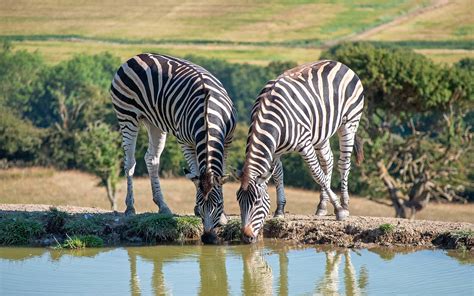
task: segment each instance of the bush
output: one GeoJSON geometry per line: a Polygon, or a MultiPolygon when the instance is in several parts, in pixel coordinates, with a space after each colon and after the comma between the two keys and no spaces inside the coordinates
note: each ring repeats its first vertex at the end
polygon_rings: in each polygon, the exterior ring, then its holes
{"type": "Polygon", "coordinates": [[[64,233],[64,226],[66,222],[66,220],[69,216],[67,213],[60,211],[55,208],[51,208],[47,215],[46,231],[49,233],[57,233],[59,234],[64,233]]]}
{"type": "Polygon", "coordinates": [[[389,223],[384,223],[386,224],[382,224],[379,226],[379,230],[384,234],[387,234],[392,232],[395,228],[395,226],[389,223]]]}
{"type": "Polygon", "coordinates": [[[226,225],[224,225],[223,229],[220,235],[225,241],[236,241],[241,239],[241,223],[240,219],[232,219],[228,221],[226,225]]]}
{"type": "Polygon", "coordinates": [[[37,238],[44,233],[44,229],[42,224],[38,222],[28,219],[20,217],[15,218],[0,220],[0,245],[23,245],[27,244],[31,239],[37,238]]]}
{"type": "Polygon", "coordinates": [[[199,218],[195,217],[175,217],[171,215],[157,214],[141,214],[129,218],[127,236],[137,235],[149,243],[164,242],[181,241],[187,239],[196,239],[201,231],[201,222],[199,218]]]}
{"type": "Polygon", "coordinates": [[[67,237],[63,244],[60,245],[59,248],[74,249],[79,249],[89,247],[87,248],[92,248],[103,247],[104,243],[103,239],[95,235],[83,235],[81,236],[71,236],[73,237],[67,236],[67,237]]]}
{"type": "Polygon", "coordinates": [[[64,226],[64,231],[66,234],[79,235],[96,235],[101,233],[104,227],[103,222],[99,217],[93,217],[88,219],[82,218],[78,218],[67,221],[64,226]]]}

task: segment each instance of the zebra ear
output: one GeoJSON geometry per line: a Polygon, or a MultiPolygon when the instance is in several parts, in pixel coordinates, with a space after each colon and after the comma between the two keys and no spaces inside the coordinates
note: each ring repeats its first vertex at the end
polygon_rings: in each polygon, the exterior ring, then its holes
{"type": "Polygon", "coordinates": [[[185,177],[190,180],[197,186],[199,183],[199,177],[196,175],[190,172],[188,169],[184,168],[183,169],[184,174],[185,172],[185,177]]]}
{"type": "Polygon", "coordinates": [[[272,173],[273,172],[269,171],[265,173],[258,177],[257,176],[256,183],[260,185],[261,184],[267,183],[272,175],[272,173]]]}
{"type": "Polygon", "coordinates": [[[231,176],[240,181],[242,176],[242,171],[232,167],[229,167],[230,172],[231,176]]]}

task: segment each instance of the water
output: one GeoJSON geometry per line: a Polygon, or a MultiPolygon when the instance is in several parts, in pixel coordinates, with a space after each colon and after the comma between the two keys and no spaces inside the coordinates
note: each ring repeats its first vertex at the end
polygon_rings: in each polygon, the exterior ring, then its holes
{"type": "Polygon", "coordinates": [[[474,255],[455,253],[438,250],[403,250],[397,253],[385,249],[367,250],[353,250],[307,247],[265,241],[255,245],[207,246],[195,245],[112,248],[108,249],[90,249],[75,251],[60,251],[36,248],[0,248],[0,295],[51,295],[70,294],[121,295],[125,294],[140,295],[156,294],[161,295],[242,295],[311,295],[315,294],[330,295],[358,295],[362,294],[377,295],[397,294],[408,295],[474,295],[474,255]]]}

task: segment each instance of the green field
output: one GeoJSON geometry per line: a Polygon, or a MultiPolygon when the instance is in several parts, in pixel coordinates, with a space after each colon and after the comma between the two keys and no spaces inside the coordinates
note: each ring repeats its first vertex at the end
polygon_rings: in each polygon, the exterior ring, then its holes
{"type": "Polygon", "coordinates": [[[322,3],[315,1],[235,1],[231,3],[222,0],[180,1],[159,1],[145,0],[132,5],[126,1],[42,1],[18,1],[0,0],[0,39],[11,39],[16,48],[42,52],[47,62],[54,63],[67,59],[78,53],[96,53],[108,50],[123,60],[139,52],[158,52],[181,56],[192,53],[208,57],[220,58],[232,62],[263,64],[276,60],[291,60],[301,63],[317,59],[322,49],[331,44],[355,38],[362,33],[378,26],[392,22],[406,15],[413,16],[402,22],[362,39],[374,41],[440,41],[449,43],[441,48],[416,44],[408,46],[432,57],[437,62],[454,62],[464,57],[473,57],[472,43],[474,23],[471,16],[472,0],[462,0],[448,3],[422,13],[417,13],[440,3],[440,1],[416,0],[394,1],[329,1],[322,3]]]}

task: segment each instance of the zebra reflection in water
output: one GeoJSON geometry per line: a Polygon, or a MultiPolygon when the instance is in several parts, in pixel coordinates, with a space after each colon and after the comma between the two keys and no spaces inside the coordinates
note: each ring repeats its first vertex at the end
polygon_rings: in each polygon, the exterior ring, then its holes
{"type": "MultiPolygon", "coordinates": [[[[240,292],[244,295],[290,295],[289,282],[289,265],[292,261],[288,257],[288,251],[299,249],[295,246],[262,246],[251,245],[246,247],[239,246],[233,247],[218,247],[196,246],[200,251],[186,252],[158,252],[141,248],[127,248],[130,265],[130,289],[132,295],[140,295],[144,293],[137,271],[137,258],[153,263],[153,269],[151,277],[152,290],[156,295],[171,295],[174,289],[165,279],[164,265],[178,261],[188,261],[197,259],[199,268],[199,286],[196,293],[200,295],[229,295],[239,287],[231,287],[230,279],[236,276],[228,271],[226,264],[226,258],[240,258],[242,263],[242,281],[240,285],[240,292]],[[278,255],[278,273],[275,273],[266,258],[274,255],[278,255]]],[[[320,295],[363,295],[368,282],[368,275],[367,270],[363,265],[357,273],[351,261],[351,250],[329,250],[324,252],[326,258],[324,268],[324,275],[315,280],[313,294],[320,295]],[[344,281],[344,290],[339,289],[344,281]],[[343,266],[341,275],[341,266],[343,266]]],[[[319,269],[324,267],[316,263],[319,269]]],[[[311,273],[311,269],[306,272],[311,273]]]]}

